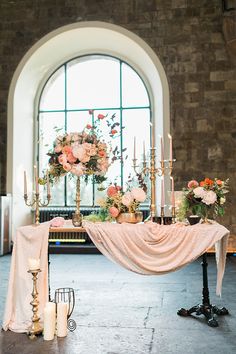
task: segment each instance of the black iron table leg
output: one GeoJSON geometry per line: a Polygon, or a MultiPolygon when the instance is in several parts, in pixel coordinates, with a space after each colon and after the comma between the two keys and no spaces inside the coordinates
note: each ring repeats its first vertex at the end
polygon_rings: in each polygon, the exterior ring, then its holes
{"type": "Polygon", "coordinates": [[[205,252],[202,257],[202,271],[203,281],[202,300],[202,304],[199,304],[194,306],[189,309],[186,309],[182,308],[176,313],[181,316],[192,316],[190,315],[194,313],[198,316],[200,315],[204,315],[207,321],[207,324],[212,327],[218,327],[218,322],[215,317],[215,314],[220,315],[225,315],[229,314],[228,310],[224,307],[223,308],[219,308],[216,306],[211,305],[210,301],[208,284],[208,280],[207,265],[208,267],[207,259],[207,255],[205,252]]]}

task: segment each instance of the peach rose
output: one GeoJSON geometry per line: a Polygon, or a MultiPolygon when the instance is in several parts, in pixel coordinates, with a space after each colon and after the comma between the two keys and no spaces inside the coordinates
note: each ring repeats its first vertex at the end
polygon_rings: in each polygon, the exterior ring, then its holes
{"type": "Polygon", "coordinates": [[[101,120],[105,118],[105,115],[101,114],[98,114],[97,118],[101,120]]]}
{"type": "Polygon", "coordinates": [[[85,169],[83,165],[79,163],[78,165],[74,165],[71,170],[71,173],[75,174],[77,176],[82,176],[84,173],[85,169]]]}
{"type": "Polygon", "coordinates": [[[116,218],[119,214],[119,210],[115,207],[110,207],[109,210],[110,215],[114,218],[116,218]]]}
{"type": "Polygon", "coordinates": [[[117,193],[117,188],[114,186],[109,186],[107,190],[107,193],[108,197],[112,197],[116,195],[117,193]]]}
{"type": "Polygon", "coordinates": [[[220,186],[223,184],[223,181],[218,179],[217,181],[216,179],[216,184],[220,186]]]}
{"type": "Polygon", "coordinates": [[[71,153],[72,153],[72,147],[68,145],[64,146],[62,149],[62,153],[67,155],[71,153]]]}
{"type": "Polygon", "coordinates": [[[74,163],[76,162],[77,158],[73,156],[75,155],[71,154],[73,153],[69,153],[67,156],[67,158],[68,162],[73,164],[74,163]]]}
{"type": "Polygon", "coordinates": [[[67,158],[65,154],[61,154],[58,158],[58,160],[61,165],[65,165],[67,162],[67,158]]]}
{"type": "Polygon", "coordinates": [[[71,167],[70,163],[67,163],[63,164],[63,169],[68,172],[71,171],[72,167],[71,167]]]}

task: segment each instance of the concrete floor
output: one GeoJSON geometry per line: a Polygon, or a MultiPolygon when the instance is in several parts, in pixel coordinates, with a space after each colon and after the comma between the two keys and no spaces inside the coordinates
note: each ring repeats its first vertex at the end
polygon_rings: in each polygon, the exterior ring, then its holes
{"type": "MultiPolygon", "coordinates": [[[[77,323],[77,328],[75,332],[69,333],[67,337],[46,342],[40,337],[33,341],[29,340],[25,334],[17,334],[9,331],[0,333],[0,354],[53,354],[57,353],[64,354],[189,354],[197,353],[206,354],[236,353],[236,257],[229,256],[224,280],[222,300],[215,296],[216,272],[214,255],[208,257],[209,284],[212,303],[222,306],[226,306],[230,311],[230,315],[218,318],[219,328],[212,328],[206,325],[206,321],[202,316],[195,318],[184,318],[176,315],[176,311],[183,306],[187,308],[201,301],[201,295],[202,285],[200,260],[177,272],[161,276],[141,276],[130,272],[111,262],[102,255],[51,255],[51,284],[53,292],[56,288],[65,286],[74,287],[76,294],[76,306],[72,317],[77,323]]],[[[0,319],[2,319],[10,261],[10,256],[0,257],[0,319]]]]}

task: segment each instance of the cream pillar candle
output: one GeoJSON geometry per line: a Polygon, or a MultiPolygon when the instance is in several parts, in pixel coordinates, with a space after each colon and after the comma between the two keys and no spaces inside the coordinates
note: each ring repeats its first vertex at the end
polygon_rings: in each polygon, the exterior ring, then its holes
{"type": "Polygon", "coordinates": [[[174,179],[171,175],[170,180],[171,178],[171,204],[174,209],[175,206],[175,199],[174,184],[174,179]]]}
{"type": "Polygon", "coordinates": [[[26,171],[24,171],[24,195],[27,195],[27,182],[26,171]]]}
{"type": "Polygon", "coordinates": [[[162,175],[161,182],[161,207],[164,207],[165,205],[165,191],[164,182],[164,178],[162,175]]]}
{"type": "Polygon", "coordinates": [[[44,313],[44,328],[43,332],[44,340],[54,340],[56,321],[56,304],[52,302],[48,302],[45,307],[44,310],[43,315],[44,313]]]}
{"type": "Polygon", "coordinates": [[[67,334],[67,320],[68,306],[66,303],[60,302],[58,303],[57,304],[57,336],[60,337],[65,337],[67,334]]]}
{"type": "Polygon", "coordinates": [[[134,161],[136,158],[136,137],[134,137],[134,144],[133,157],[134,161]]]}
{"type": "Polygon", "coordinates": [[[173,161],[173,153],[172,148],[173,150],[172,143],[172,137],[169,133],[168,136],[170,141],[169,142],[169,160],[172,161],[173,161]]]}
{"type": "Polygon", "coordinates": [[[40,268],[40,259],[29,258],[28,260],[28,264],[29,270],[39,270],[40,268]]]}

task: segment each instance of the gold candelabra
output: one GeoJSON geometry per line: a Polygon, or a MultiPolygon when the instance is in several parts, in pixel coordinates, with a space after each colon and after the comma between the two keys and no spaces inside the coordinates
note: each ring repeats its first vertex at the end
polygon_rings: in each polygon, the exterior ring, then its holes
{"type": "Polygon", "coordinates": [[[43,329],[39,322],[40,318],[38,314],[38,310],[39,302],[38,298],[37,281],[38,273],[42,271],[39,269],[35,270],[30,270],[27,272],[32,274],[33,286],[32,295],[33,299],[30,303],[32,306],[32,310],[33,314],[32,319],[32,323],[28,330],[28,334],[30,339],[33,339],[38,335],[42,333],[43,329]]]}
{"type": "Polygon", "coordinates": [[[27,186],[27,182],[26,171],[24,171],[24,200],[26,205],[32,207],[36,206],[35,207],[35,224],[36,226],[40,225],[39,219],[40,219],[39,207],[45,207],[49,205],[51,198],[50,190],[49,177],[48,170],[46,174],[47,194],[47,200],[43,202],[40,198],[39,189],[39,178],[37,172],[37,168],[38,167],[34,166],[34,174],[35,186],[36,190],[33,197],[31,203],[28,199],[27,186]]]}
{"type": "Polygon", "coordinates": [[[43,202],[44,201],[41,201],[39,193],[35,193],[35,194],[31,202],[28,201],[28,195],[26,194],[24,194],[24,200],[26,205],[32,207],[36,206],[35,207],[35,224],[36,226],[40,225],[40,221],[39,223],[40,218],[39,207],[45,207],[49,205],[51,199],[51,195],[49,194],[47,194],[47,200],[43,202]]]}

